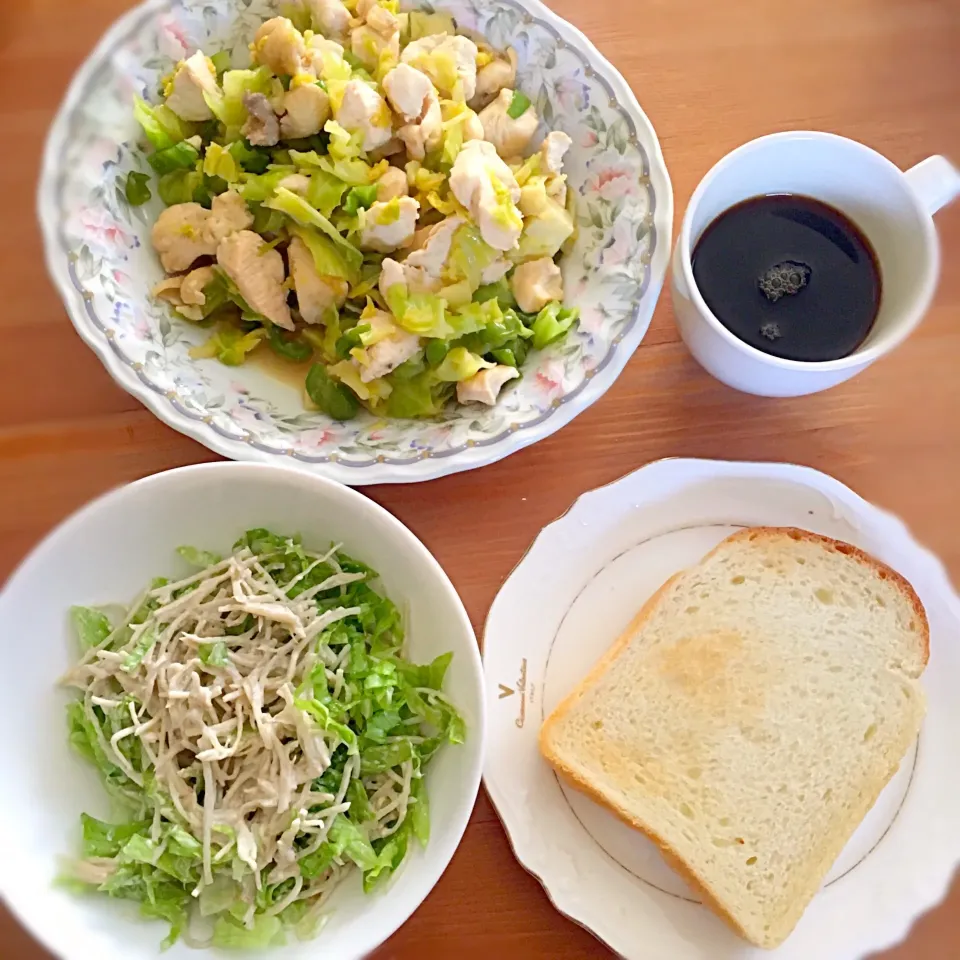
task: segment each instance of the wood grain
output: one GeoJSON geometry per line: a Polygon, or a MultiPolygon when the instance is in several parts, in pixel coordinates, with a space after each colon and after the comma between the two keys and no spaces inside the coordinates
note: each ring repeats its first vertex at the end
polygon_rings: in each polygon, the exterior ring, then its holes
{"type": "MultiPolygon", "coordinates": [[[[713,381],[691,361],[677,336],[668,299],[661,299],[648,337],[608,395],[559,434],[490,468],[421,485],[368,489],[431,547],[460,591],[478,630],[498,587],[541,527],[562,512],[578,494],[657,458],[675,455],[793,461],[823,469],[905,519],[921,540],[940,554],[956,581],[960,568],[960,205],[938,216],[945,267],[937,300],[919,332],[894,355],[854,381],[819,397],[765,401],[736,394],[713,381]]],[[[699,178],[726,151],[762,133],[791,128],[826,129],[861,139],[904,168],[938,151],[960,159],[960,2],[947,0],[809,0],[801,5],[703,0],[549,0],[556,11],[581,28],[624,74],[659,132],[675,189],[678,218],[699,178]]],[[[0,315],[0,494],[8,507],[0,516],[0,573],[6,575],[37,539],[88,498],[139,476],[215,456],[162,425],[114,384],[74,333],[46,276],[34,213],[34,189],[43,137],[70,76],[106,27],[128,5],[122,0],[31,0],[0,4],[0,119],[6,138],[0,161],[4,208],[0,253],[3,300],[0,315]]],[[[379,960],[426,960],[436,957],[568,960],[611,956],[591,935],[555,912],[537,882],[518,866],[488,800],[481,795],[463,844],[440,884],[404,928],[376,954],[379,960]]],[[[884,955],[885,960],[939,960],[960,955],[960,890],[957,883],[946,902],[919,922],[905,943],[884,955]]],[[[47,955],[0,908],[0,957],[39,960],[47,955]]]]}

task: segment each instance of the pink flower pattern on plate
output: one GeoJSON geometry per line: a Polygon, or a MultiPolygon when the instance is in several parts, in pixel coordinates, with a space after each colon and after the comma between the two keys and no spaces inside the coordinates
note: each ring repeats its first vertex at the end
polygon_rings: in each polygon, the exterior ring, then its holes
{"type": "MultiPolygon", "coordinates": [[[[622,295],[618,279],[622,263],[642,263],[641,253],[653,254],[652,240],[639,229],[650,205],[650,193],[639,184],[646,160],[656,148],[646,133],[636,137],[638,111],[610,93],[626,91],[619,78],[551,25],[549,16],[528,16],[520,4],[498,0],[434,0],[437,8],[451,13],[460,25],[482,33],[496,49],[514,46],[520,60],[518,87],[539,99],[551,127],[564,129],[575,142],[564,164],[571,188],[577,195],[578,240],[564,260],[568,302],[581,308],[581,323],[566,340],[528,358],[522,380],[510,385],[495,406],[449,407],[436,421],[387,421],[364,413],[347,423],[333,423],[321,413],[303,410],[297,394],[261,393],[259,378],[248,378],[246,370],[190,358],[189,349],[207,334],[171,316],[169,309],[148,295],[161,273],[150,243],[150,222],[156,206],[131,210],[114,184],[132,168],[146,170],[140,138],[129,106],[133,90],[154,98],[161,77],[192,50],[246,49],[254,25],[277,13],[274,0],[158,0],[149,18],[105,54],[71,117],[69,142],[61,142],[58,168],[43,189],[58,197],[46,220],[48,236],[62,243],[50,252],[72,257],[67,282],[89,294],[89,308],[70,310],[76,324],[84,330],[91,323],[114,330],[113,347],[127,365],[139,364],[139,379],[160,392],[176,392],[175,410],[184,408],[213,423],[217,431],[232,437],[246,435],[263,447],[322,458],[333,455],[370,467],[349,473],[348,483],[380,477],[377,457],[408,459],[417,454],[446,455],[477,444],[510,449],[512,430],[541,422],[554,405],[585,385],[585,376],[614,351],[613,338],[635,307],[634,298],[622,295]]],[[[640,328],[619,350],[629,352],[644,333],[640,328]]]]}

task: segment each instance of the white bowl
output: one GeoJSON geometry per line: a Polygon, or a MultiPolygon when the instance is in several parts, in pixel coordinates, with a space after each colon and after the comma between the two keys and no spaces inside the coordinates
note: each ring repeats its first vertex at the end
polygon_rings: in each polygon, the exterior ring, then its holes
{"type": "MultiPolygon", "coordinates": [[[[415,536],[377,504],[336,482],[269,465],[217,463],[178,469],[141,480],[102,496],[66,521],[43,541],[10,579],[0,596],[0,614],[5,630],[5,661],[0,687],[9,729],[0,743],[0,765],[4,786],[0,799],[0,892],[14,913],[48,949],[66,960],[126,960],[158,956],[166,924],[141,919],[135,904],[98,895],[76,896],[52,885],[62,857],[79,851],[81,811],[109,820],[109,802],[95,770],[68,748],[65,711],[70,694],[56,686],[57,679],[76,658],[67,613],[70,605],[130,601],[152,577],[178,572],[175,548],[185,543],[223,552],[248,528],[265,526],[279,532],[302,533],[306,545],[342,542],[346,551],[379,570],[385,592],[407,612],[410,658],[424,662],[450,649],[454,655],[444,688],[463,714],[468,728],[465,745],[443,747],[425,777],[431,810],[431,838],[426,850],[412,849],[397,875],[382,892],[364,895],[357,875],[340,887],[331,901],[330,919],[316,941],[294,942],[269,952],[279,960],[361,958],[392,934],[413,912],[442,875],[467,825],[478,790],[484,737],[484,709],[479,651],[467,614],[446,574],[415,536]]],[[[198,954],[181,943],[164,955],[171,960],[185,960],[198,954]]]]}
{"type": "MultiPolygon", "coordinates": [[[[440,0],[429,5],[452,13],[461,28],[484,35],[496,48],[515,47],[519,57],[518,86],[530,95],[546,127],[565,130],[575,141],[564,166],[577,196],[578,241],[563,261],[566,300],[581,308],[580,326],[564,341],[529,357],[520,380],[493,406],[451,406],[433,421],[386,420],[363,414],[343,425],[303,409],[300,392],[250,365],[238,368],[189,359],[188,350],[208,333],[171,317],[166,307],[152,302],[147,293],[163,274],[149,241],[149,228],[162,206],[156,198],[145,207],[130,208],[115,182],[133,168],[148,171],[130,104],[135,92],[154,100],[159,79],[176,61],[195,49],[231,49],[239,59],[259,23],[276,12],[270,0],[149,0],[116,23],[77,74],[50,133],[39,188],[39,212],[49,268],[79,335],[92,347],[116,381],[171,426],[234,460],[283,461],[352,484],[424,480],[488,464],[557,431],[608,390],[647,331],[668,265],[672,224],[672,190],[656,135],[624,79],[579,32],[535,0],[440,0]]],[[[427,5],[423,0],[402,0],[404,10],[427,5]]]]}

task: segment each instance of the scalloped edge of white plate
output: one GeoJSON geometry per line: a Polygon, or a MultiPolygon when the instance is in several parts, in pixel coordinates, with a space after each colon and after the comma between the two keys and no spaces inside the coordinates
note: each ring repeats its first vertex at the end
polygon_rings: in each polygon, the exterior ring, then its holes
{"type": "Polygon", "coordinates": [[[158,419],[211,450],[233,460],[284,464],[294,469],[319,474],[349,485],[420,482],[492,464],[557,432],[603,396],[619,376],[647,333],[665,279],[672,247],[673,207],[672,187],[660,143],[653,126],[626,80],[580,30],[563,19],[538,0],[518,0],[529,12],[552,26],[559,35],[589,58],[593,69],[609,83],[624,110],[630,113],[643,137],[650,167],[649,174],[657,199],[654,220],[657,242],[650,265],[650,279],[631,328],[610,355],[610,360],[569,403],[561,404],[546,417],[508,434],[496,443],[474,446],[447,457],[417,459],[407,464],[376,463],[355,467],[340,462],[308,463],[291,456],[273,453],[222,435],[203,421],[184,415],[166,395],[157,393],[114,353],[106,337],[93,325],[82,321],[87,306],[69,279],[66,260],[56,255],[55,177],[70,116],[78,104],[83,88],[133,22],[151,10],[161,11],[170,0],[147,0],[116,19],[75,74],[47,135],[37,191],[37,207],[47,268],[76,331],[98,357],[116,384],[143,403],[158,419]]]}
{"type": "MultiPolygon", "coordinates": [[[[917,543],[900,519],[873,505],[830,476],[800,465],[673,458],[655,461],[614,482],[581,495],[561,517],[544,527],[502,586],[486,619],[483,648],[488,716],[488,747],[483,780],[518,862],[537,879],[558,911],[588,930],[628,960],[743,960],[762,957],[807,960],[813,942],[820,960],[855,960],[903,941],[918,916],[944,900],[960,858],[960,808],[950,802],[960,788],[960,748],[951,732],[960,710],[946,701],[951,680],[960,677],[960,599],[939,559],[917,543]],[[856,865],[813,900],[827,910],[809,908],[796,932],[776,951],[753,949],[700,905],[663,892],[632,876],[591,837],[566,802],[557,818],[540,805],[534,830],[525,812],[534,802],[563,797],[562,787],[535,748],[541,705],[523,733],[524,714],[507,716],[503,704],[533,706],[531,685],[524,658],[522,676],[514,683],[518,660],[554,638],[578,591],[621,553],[634,547],[623,513],[668,500],[687,484],[739,481],[799,486],[822,496],[833,517],[810,517],[812,530],[846,523],[876,554],[909,577],[923,600],[931,623],[931,662],[924,676],[928,709],[911,784],[901,810],[895,813],[881,841],[856,865]],[[612,530],[623,542],[591,550],[596,538],[612,530]],[[561,547],[582,557],[565,570],[556,561],[561,547]],[[521,688],[519,701],[504,692],[521,688]],[[529,624],[519,619],[535,607],[529,624]],[[545,578],[541,568],[549,563],[551,576],[545,578]],[[541,639],[530,640],[540,623],[541,639]],[[542,833],[558,826],[567,833],[542,833]]],[[[691,526],[737,524],[728,507],[690,519],[691,526]]],[[[645,539],[686,528],[647,520],[645,539]]],[[[742,516],[738,523],[750,525],[776,520],[742,516]]]]}

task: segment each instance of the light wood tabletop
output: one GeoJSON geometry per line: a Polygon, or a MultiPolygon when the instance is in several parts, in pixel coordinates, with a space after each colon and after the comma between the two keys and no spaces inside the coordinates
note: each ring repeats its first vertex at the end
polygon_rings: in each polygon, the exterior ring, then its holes
{"type": "MultiPolygon", "coordinates": [[[[900,515],[960,581],[960,208],[959,204],[938,216],[944,268],[936,301],[919,331],[894,354],[846,385],[814,397],[771,402],[737,394],[709,378],[689,357],[675,329],[669,297],[662,297],[648,335],[609,394],[560,433],[493,466],[421,485],[381,487],[365,491],[413,529],[451,575],[479,632],[498,588],[538,531],[579,495],[655,459],[675,455],[798,462],[832,474],[867,498],[900,515]]],[[[793,128],[830,130],[864,141],[904,168],[936,152],[960,159],[960,2],[956,0],[811,0],[795,5],[746,0],[727,5],[709,0],[549,0],[554,9],[581,29],[624,74],[659,133],[674,187],[677,222],[699,178],[728,150],[760,134],[793,128]]],[[[33,204],[43,138],[70,76],[110,22],[129,5],[125,0],[26,0],[0,4],[0,115],[5,138],[0,153],[3,229],[0,233],[0,486],[0,573],[7,574],[39,538],[79,505],[113,486],[172,467],[217,457],[166,427],[116,386],[74,332],[45,272],[33,204]]],[[[565,960],[611,956],[601,942],[554,911],[539,884],[518,865],[488,798],[481,794],[463,843],[442,880],[409,922],[376,954],[380,958],[484,957],[565,960]]],[[[906,942],[884,955],[889,960],[937,960],[960,956],[960,882],[945,903],[918,922],[906,942]]],[[[0,907],[0,957],[39,960],[47,955],[0,907]]]]}

